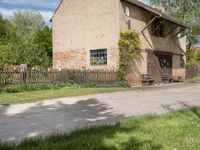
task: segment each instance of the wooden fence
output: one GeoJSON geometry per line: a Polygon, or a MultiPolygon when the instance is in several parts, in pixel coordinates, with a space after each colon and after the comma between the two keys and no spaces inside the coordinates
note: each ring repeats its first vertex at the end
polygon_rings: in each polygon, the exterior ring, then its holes
{"type": "Polygon", "coordinates": [[[87,85],[91,84],[99,86],[112,86],[117,83],[116,82],[118,78],[118,72],[116,71],[112,71],[92,70],[82,70],[84,71],[78,70],[64,70],[58,71],[60,70],[40,69],[28,69],[25,71],[20,71],[20,69],[16,69],[11,68],[7,69],[1,69],[0,72],[0,86],[15,85],[22,85],[24,84],[29,85],[38,84],[42,84],[67,83],[73,81],[78,84],[83,85],[87,85]]]}

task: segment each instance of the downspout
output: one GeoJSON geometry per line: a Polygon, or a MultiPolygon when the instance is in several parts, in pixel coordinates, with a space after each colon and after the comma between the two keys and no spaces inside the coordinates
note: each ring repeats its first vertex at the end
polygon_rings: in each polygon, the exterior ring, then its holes
{"type": "Polygon", "coordinates": [[[151,25],[154,20],[161,17],[160,15],[158,16],[153,16],[155,17],[151,20],[150,21],[144,28],[141,32],[144,37],[152,49],[153,49],[153,47],[151,43],[150,43],[148,39],[144,33],[145,30],[151,25]]]}

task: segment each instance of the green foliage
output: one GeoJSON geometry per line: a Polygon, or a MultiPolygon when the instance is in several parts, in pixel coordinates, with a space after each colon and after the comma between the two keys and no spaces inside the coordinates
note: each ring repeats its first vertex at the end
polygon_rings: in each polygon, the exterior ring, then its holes
{"type": "Polygon", "coordinates": [[[131,31],[126,31],[121,33],[120,36],[119,44],[120,50],[120,56],[119,73],[119,81],[125,81],[126,74],[127,72],[131,67],[132,64],[133,66],[134,59],[138,57],[140,53],[140,40],[138,34],[134,31],[133,31],[129,30],[131,31]]]}
{"type": "Polygon", "coordinates": [[[30,10],[19,10],[14,12],[14,16],[11,18],[11,22],[13,27],[19,36],[23,36],[22,37],[27,34],[33,34],[41,30],[44,26],[45,25],[43,17],[38,13],[36,13],[30,10]]]}
{"type": "Polygon", "coordinates": [[[41,30],[40,30],[35,34],[34,41],[34,45],[36,46],[36,50],[35,52],[37,55],[37,59],[35,56],[35,65],[39,66],[43,65],[42,66],[46,67],[51,66],[52,62],[52,30],[47,26],[46,26],[41,30]],[[42,56],[44,57],[41,57],[42,56]]]}
{"type": "Polygon", "coordinates": [[[194,65],[192,64],[200,65],[200,50],[196,49],[198,50],[187,49],[186,53],[187,63],[188,67],[194,65]]]}
{"type": "Polygon", "coordinates": [[[13,94],[7,93],[1,93],[0,96],[0,105],[5,105],[21,103],[27,103],[40,101],[48,99],[53,99],[65,97],[80,96],[94,94],[103,93],[107,93],[121,91],[133,90],[130,88],[117,87],[105,88],[83,88],[73,89],[65,87],[63,88],[49,89],[45,90],[33,91],[25,91],[17,93],[11,93],[13,94]]]}
{"type": "Polygon", "coordinates": [[[197,64],[200,64],[200,50],[196,52],[194,56],[195,61],[196,59],[197,64]]]}
{"type": "Polygon", "coordinates": [[[3,93],[17,93],[27,91],[37,91],[42,90],[53,89],[57,89],[67,86],[62,84],[57,83],[56,84],[42,85],[17,85],[19,86],[12,85],[0,88],[0,91],[3,93]]]}
{"type": "Polygon", "coordinates": [[[72,89],[80,89],[80,86],[72,80],[70,80],[67,84],[67,88],[72,89]]]}
{"type": "Polygon", "coordinates": [[[45,26],[44,21],[41,15],[38,13],[33,12],[28,10],[23,10],[25,11],[18,11],[14,12],[14,16],[9,20],[2,19],[1,15],[0,18],[0,66],[3,67],[12,65],[27,64],[31,67],[34,66],[46,67],[50,67],[52,63],[52,36],[51,29],[47,26],[45,26]],[[4,32],[1,32],[1,26],[5,26],[8,28],[2,28],[4,32]],[[1,39],[1,34],[3,35],[1,39]]]}
{"type": "Polygon", "coordinates": [[[0,42],[2,39],[3,38],[6,36],[10,29],[10,25],[8,20],[4,19],[2,15],[1,14],[0,12],[0,42]]]}
{"type": "Polygon", "coordinates": [[[189,83],[200,83],[200,76],[195,77],[193,78],[188,80],[189,83]]]}
{"type": "Polygon", "coordinates": [[[186,53],[187,63],[189,65],[191,65],[193,63],[194,59],[194,53],[191,49],[187,49],[186,53]]]}

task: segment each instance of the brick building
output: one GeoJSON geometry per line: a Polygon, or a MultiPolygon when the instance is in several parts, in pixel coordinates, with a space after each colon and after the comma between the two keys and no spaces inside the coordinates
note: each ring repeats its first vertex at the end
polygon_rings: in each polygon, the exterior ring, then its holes
{"type": "Polygon", "coordinates": [[[178,78],[184,81],[185,77],[185,65],[186,61],[185,57],[186,47],[186,36],[187,26],[171,17],[162,11],[151,7],[136,0],[62,0],[53,17],[52,16],[53,39],[53,65],[55,69],[61,68],[76,69],[101,69],[118,70],[119,66],[119,50],[118,41],[120,36],[120,32],[128,30],[135,30],[139,35],[141,42],[141,59],[137,61],[131,72],[127,75],[127,79],[130,83],[141,82],[141,74],[147,74],[156,81],[160,82],[162,79],[162,74],[167,74],[172,78],[178,78]]]}

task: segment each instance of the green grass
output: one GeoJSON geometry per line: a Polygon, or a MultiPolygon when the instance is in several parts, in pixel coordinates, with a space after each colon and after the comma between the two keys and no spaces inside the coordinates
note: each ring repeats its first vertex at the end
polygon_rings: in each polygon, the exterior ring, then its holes
{"type": "Polygon", "coordinates": [[[200,81],[200,76],[196,76],[198,77],[195,77],[191,79],[189,79],[189,82],[194,83],[199,83],[200,81]]]}
{"type": "Polygon", "coordinates": [[[44,90],[36,91],[29,91],[17,93],[1,93],[0,96],[0,105],[7,105],[19,103],[26,103],[39,101],[49,99],[65,97],[79,96],[91,94],[104,93],[108,93],[112,92],[119,91],[131,90],[131,88],[115,87],[111,88],[89,88],[71,89],[67,88],[55,89],[44,90]]]}
{"type": "Polygon", "coordinates": [[[93,127],[88,129],[78,130],[70,134],[56,135],[44,138],[32,139],[24,141],[18,145],[12,144],[4,144],[0,145],[0,150],[12,150],[10,149],[19,150],[196,150],[200,149],[200,108],[193,108],[184,110],[162,116],[147,116],[136,118],[128,119],[114,125],[105,126],[97,127],[93,127]]]}

